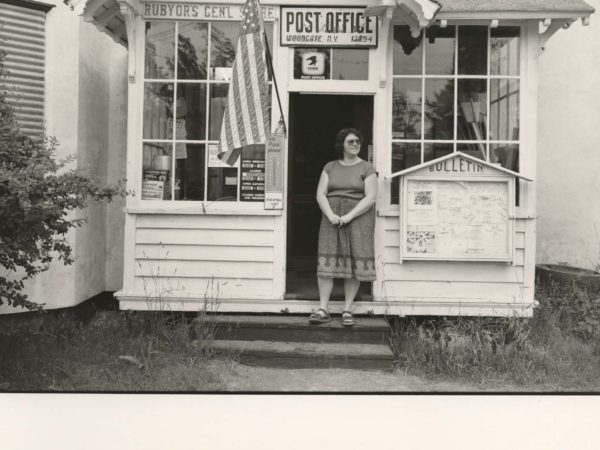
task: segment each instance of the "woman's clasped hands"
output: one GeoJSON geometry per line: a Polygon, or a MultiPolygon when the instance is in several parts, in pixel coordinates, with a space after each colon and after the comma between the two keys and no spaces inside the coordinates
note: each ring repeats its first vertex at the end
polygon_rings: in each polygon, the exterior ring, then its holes
{"type": "Polygon", "coordinates": [[[351,219],[348,214],[345,215],[340,217],[340,216],[333,214],[329,216],[328,215],[328,219],[332,225],[336,225],[339,227],[341,227],[348,224],[351,220],[351,219]]]}

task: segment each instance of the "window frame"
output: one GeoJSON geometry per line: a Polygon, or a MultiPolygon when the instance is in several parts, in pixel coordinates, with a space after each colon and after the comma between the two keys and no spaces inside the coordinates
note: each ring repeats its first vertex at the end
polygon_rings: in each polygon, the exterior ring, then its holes
{"type": "MultiPolygon", "coordinates": [[[[391,174],[392,151],[394,145],[400,143],[420,145],[420,164],[425,163],[425,146],[433,144],[439,144],[452,145],[453,153],[457,152],[457,147],[461,145],[484,143],[486,151],[486,162],[490,157],[490,148],[495,145],[516,145],[519,150],[518,155],[519,171],[522,171],[524,158],[523,147],[526,141],[523,125],[525,121],[526,91],[526,83],[528,39],[528,27],[526,21],[514,20],[503,20],[498,27],[518,27],[520,31],[519,38],[519,71],[517,75],[491,75],[491,30],[494,29],[489,21],[474,20],[470,21],[457,20],[447,22],[447,27],[455,27],[454,40],[454,74],[436,75],[426,73],[427,55],[427,45],[422,45],[425,41],[428,28],[423,29],[421,37],[422,53],[420,74],[404,75],[394,74],[393,54],[394,36],[393,31],[396,26],[406,26],[403,22],[391,21],[389,41],[391,59],[388,69],[389,88],[387,92],[388,98],[388,107],[389,127],[386,139],[389,144],[389,153],[387,157],[391,174]],[[485,80],[486,86],[486,138],[481,140],[465,140],[457,139],[458,117],[458,90],[459,80],[485,80]],[[425,132],[426,94],[425,90],[426,80],[437,80],[452,80],[454,85],[453,108],[453,139],[425,139],[425,132]],[[421,85],[420,138],[416,139],[402,139],[393,137],[393,88],[395,79],[420,79],[421,85]],[[490,139],[490,129],[492,104],[490,97],[492,80],[518,80],[519,86],[519,98],[517,122],[519,131],[518,139],[490,139]],[[460,26],[487,26],[487,65],[485,74],[471,75],[463,75],[458,72],[458,35],[460,26]]],[[[392,182],[386,185],[384,196],[384,209],[389,210],[397,208],[398,204],[392,202],[392,182]]],[[[517,212],[526,206],[522,198],[520,202],[516,207],[517,212]]]]}
{"type": "MultiPolygon", "coordinates": [[[[193,210],[197,211],[200,204],[204,205],[209,204],[214,212],[227,213],[238,211],[242,214],[246,212],[258,212],[264,210],[263,202],[257,201],[241,201],[241,156],[237,166],[237,177],[236,200],[208,200],[208,146],[218,144],[218,140],[210,139],[210,99],[211,86],[218,85],[229,85],[229,81],[214,79],[210,78],[211,58],[211,37],[213,23],[230,23],[240,27],[240,20],[189,20],[172,18],[166,19],[154,19],[150,18],[140,20],[140,55],[137,65],[139,75],[138,90],[139,94],[138,109],[139,125],[136,130],[135,166],[136,170],[136,189],[140,194],[137,198],[136,205],[128,209],[128,211],[161,213],[165,210],[187,212],[193,210]],[[173,92],[172,97],[174,110],[176,106],[178,86],[182,84],[197,84],[206,86],[205,97],[204,139],[178,139],[176,132],[176,118],[173,116],[173,128],[170,139],[144,138],[144,111],[145,91],[147,83],[173,84],[173,92]],[[206,79],[178,79],[178,39],[179,23],[207,23],[207,58],[206,65],[207,75],[206,79]],[[178,144],[202,145],[204,162],[204,184],[203,188],[204,196],[203,200],[179,200],[174,198],[175,186],[176,148],[178,144]],[[146,23],[174,23],[174,70],[171,78],[146,78],[145,68],[146,58],[146,23]],[[168,144],[172,146],[170,183],[171,199],[142,199],[144,145],[149,144],[168,144]]],[[[271,38],[272,46],[276,45],[277,33],[275,24],[276,19],[264,22],[272,27],[271,38]]],[[[274,95],[271,95],[271,112],[273,110],[276,100],[274,95]]],[[[272,92],[273,88],[273,82],[270,78],[267,83],[272,92]]],[[[276,51],[271,47],[271,57],[275,57],[276,51]]],[[[273,128],[274,119],[271,113],[270,124],[273,128]]],[[[271,211],[267,211],[266,215],[273,215],[271,211]]],[[[232,44],[237,48],[237,41],[232,44]]]]}

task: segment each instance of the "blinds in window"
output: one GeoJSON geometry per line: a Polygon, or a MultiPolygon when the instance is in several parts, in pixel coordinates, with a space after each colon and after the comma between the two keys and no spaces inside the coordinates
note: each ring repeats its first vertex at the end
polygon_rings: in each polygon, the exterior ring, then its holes
{"type": "Polygon", "coordinates": [[[45,54],[45,12],[0,2],[0,50],[5,54],[4,63],[9,75],[0,81],[0,88],[7,92],[7,100],[15,109],[15,115],[23,133],[32,136],[41,134],[43,129],[44,111],[44,76],[45,54]]]}

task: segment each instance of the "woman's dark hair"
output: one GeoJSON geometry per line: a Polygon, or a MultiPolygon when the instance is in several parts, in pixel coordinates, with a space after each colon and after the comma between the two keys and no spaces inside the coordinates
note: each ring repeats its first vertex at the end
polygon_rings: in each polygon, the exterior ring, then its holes
{"type": "Polygon", "coordinates": [[[344,146],[344,142],[347,136],[351,134],[356,135],[362,145],[364,141],[363,136],[361,132],[354,128],[342,128],[338,133],[335,140],[334,147],[335,154],[338,159],[343,159],[344,146]]]}

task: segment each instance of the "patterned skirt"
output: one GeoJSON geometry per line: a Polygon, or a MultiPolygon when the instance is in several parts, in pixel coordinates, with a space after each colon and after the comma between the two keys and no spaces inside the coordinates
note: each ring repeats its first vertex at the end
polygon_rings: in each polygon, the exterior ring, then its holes
{"type": "MultiPolygon", "coordinates": [[[[355,278],[361,281],[375,281],[374,250],[374,225],[375,221],[374,208],[359,216],[346,225],[339,227],[330,223],[326,216],[322,215],[319,234],[317,276],[324,278],[355,278]]],[[[333,197],[328,200],[334,213],[340,217],[351,211],[360,200],[346,197],[333,197]]]]}

